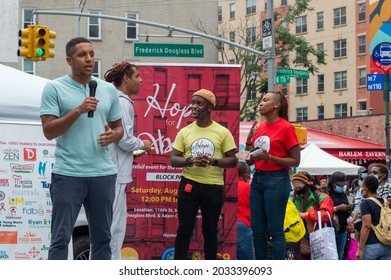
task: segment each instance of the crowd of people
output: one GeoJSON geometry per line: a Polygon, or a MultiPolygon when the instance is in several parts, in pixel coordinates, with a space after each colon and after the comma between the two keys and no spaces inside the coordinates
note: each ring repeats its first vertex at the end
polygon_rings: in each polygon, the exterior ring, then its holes
{"type": "MultiPolygon", "coordinates": [[[[327,223],[335,229],[336,235],[336,247],[339,260],[355,259],[374,260],[391,260],[391,246],[380,242],[372,228],[379,223],[381,206],[386,200],[390,201],[390,195],[391,185],[383,178],[388,178],[388,169],[383,163],[373,163],[366,167],[360,167],[357,176],[348,178],[342,171],[336,171],[329,176],[315,176],[304,171],[300,171],[291,175],[292,189],[291,197],[305,225],[306,233],[300,241],[300,254],[296,255],[296,259],[311,260],[309,234],[315,230],[314,224],[318,222],[318,211],[321,211],[321,223],[327,223]],[[351,249],[355,251],[353,257],[351,249]],[[373,199],[379,201],[379,205],[373,199]]],[[[251,257],[245,259],[256,259],[255,248],[239,246],[239,236],[238,238],[238,250],[237,255],[239,260],[246,255],[251,257]]],[[[238,200],[238,205],[246,205],[241,196],[238,200]]],[[[268,255],[269,259],[275,257],[268,255]]],[[[250,220],[250,229],[252,228],[250,220]]]]}

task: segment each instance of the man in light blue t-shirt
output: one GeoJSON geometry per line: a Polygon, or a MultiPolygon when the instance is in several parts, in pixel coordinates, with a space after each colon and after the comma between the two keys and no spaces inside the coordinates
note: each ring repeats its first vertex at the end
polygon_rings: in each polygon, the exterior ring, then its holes
{"type": "Polygon", "coordinates": [[[73,228],[82,205],[84,205],[89,225],[91,245],[90,259],[111,259],[110,241],[111,237],[110,232],[117,169],[111,159],[108,147],[109,144],[118,142],[123,137],[123,130],[118,96],[116,88],[111,84],[92,76],[95,63],[94,50],[91,42],[85,38],[77,37],[69,41],[66,46],[66,60],[71,68],[71,74],[63,76],[47,83],[42,94],[40,113],[44,134],[47,139],[56,139],[55,164],[52,174],[52,185],[50,190],[52,205],[51,241],[48,258],[55,260],[68,259],[68,247],[72,234],[73,228]],[[95,96],[90,96],[92,85],[91,81],[96,81],[96,87],[95,96]]]}

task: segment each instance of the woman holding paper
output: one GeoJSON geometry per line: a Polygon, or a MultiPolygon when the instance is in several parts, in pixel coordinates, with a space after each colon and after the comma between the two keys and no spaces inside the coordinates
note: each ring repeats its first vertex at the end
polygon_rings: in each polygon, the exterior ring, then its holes
{"type": "Polygon", "coordinates": [[[270,234],[273,247],[273,255],[272,259],[279,260],[285,259],[286,251],[286,244],[284,232],[284,221],[287,202],[291,191],[291,186],[289,173],[292,166],[298,166],[300,162],[300,148],[294,127],[288,121],[288,109],[286,97],[280,92],[268,92],[263,97],[259,105],[259,111],[265,121],[253,125],[246,142],[246,145],[254,148],[252,154],[248,163],[255,166],[255,171],[251,185],[250,198],[251,225],[253,230],[255,253],[256,259],[268,259],[268,239],[270,234]]]}

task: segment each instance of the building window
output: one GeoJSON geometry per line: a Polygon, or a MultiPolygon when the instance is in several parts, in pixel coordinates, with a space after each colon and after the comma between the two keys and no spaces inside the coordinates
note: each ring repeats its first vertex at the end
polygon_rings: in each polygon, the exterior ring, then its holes
{"type": "MultiPolygon", "coordinates": [[[[88,17],[88,38],[91,39],[101,39],[101,19],[97,17],[88,17]]],[[[102,13],[99,11],[89,11],[89,14],[99,15],[102,13]]]]}
{"type": "Polygon", "coordinates": [[[342,103],[344,104],[337,104],[333,105],[335,106],[335,118],[338,118],[347,117],[347,103],[342,103]]]}
{"type": "Polygon", "coordinates": [[[358,70],[359,80],[359,87],[366,87],[366,69],[364,66],[363,68],[359,68],[358,70]]]}
{"type": "Polygon", "coordinates": [[[94,65],[94,69],[92,75],[93,76],[99,78],[100,78],[101,68],[101,62],[100,60],[96,60],[94,65]]]}
{"type": "Polygon", "coordinates": [[[323,52],[324,50],[324,43],[319,43],[315,46],[317,46],[317,49],[319,52],[323,52]]]}
{"type": "Polygon", "coordinates": [[[307,17],[305,16],[301,16],[296,18],[296,34],[298,34],[307,32],[307,17]]]}
{"type": "Polygon", "coordinates": [[[300,122],[305,121],[309,120],[308,119],[308,108],[306,107],[302,108],[296,108],[296,114],[297,116],[296,121],[300,122]]]}
{"type": "Polygon", "coordinates": [[[324,106],[317,106],[318,116],[318,120],[323,120],[324,118],[324,106]]]}
{"type": "Polygon", "coordinates": [[[218,18],[218,22],[222,22],[222,8],[220,5],[218,8],[218,15],[217,13],[218,18]]]}
{"type": "Polygon", "coordinates": [[[296,56],[295,63],[299,64],[302,63],[306,62],[307,61],[307,57],[302,52],[297,50],[296,52],[296,56]]]}
{"type": "Polygon", "coordinates": [[[359,108],[359,110],[363,111],[364,109],[366,112],[367,108],[367,101],[365,100],[361,101],[358,102],[359,108]]]}
{"type": "Polygon", "coordinates": [[[289,3],[286,3],[289,1],[285,0],[281,0],[281,6],[285,6],[289,3]]]}
{"type": "MultiPolygon", "coordinates": [[[[126,40],[138,40],[138,31],[139,25],[133,22],[126,22],[125,26],[126,34],[126,40]]],[[[134,12],[127,12],[126,14],[126,18],[131,19],[138,20],[138,13],[134,12]]]]}
{"type": "Polygon", "coordinates": [[[230,6],[230,19],[235,19],[235,3],[231,3],[230,6]]]}
{"type": "Polygon", "coordinates": [[[35,63],[31,60],[23,59],[23,63],[22,68],[23,66],[23,71],[29,74],[30,74],[34,75],[35,71],[35,63]]]}
{"type": "Polygon", "coordinates": [[[252,14],[256,13],[256,0],[246,0],[246,12],[247,16],[248,14],[252,14]]]}
{"type": "Polygon", "coordinates": [[[32,13],[33,9],[29,9],[25,8],[27,9],[23,9],[23,28],[27,28],[29,26],[27,25],[33,24],[33,15],[32,13]]]}
{"type": "Polygon", "coordinates": [[[325,91],[325,87],[324,74],[320,74],[318,75],[317,76],[318,80],[317,84],[318,82],[317,91],[319,92],[323,92],[325,91]]]}
{"type": "Polygon", "coordinates": [[[251,90],[251,89],[249,86],[247,89],[247,99],[250,100],[255,100],[256,98],[256,91],[251,90]]]}
{"type": "Polygon", "coordinates": [[[256,28],[254,27],[250,27],[252,28],[247,28],[246,31],[246,43],[247,45],[252,44],[254,44],[256,41],[256,28]]]}
{"type": "Polygon", "coordinates": [[[235,31],[230,31],[229,34],[229,39],[231,42],[235,42],[235,31]]]}
{"type": "Polygon", "coordinates": [[[335,28],[337,26],[346,25],[347,20],[346,15],[346,7],[342,7],[340,8],[334,9],[334,24],[335,28]]]}
{"type": "Polygon", "coordinates": [[[346,57],[347,55],[347,43],[346,39],[340,39],[342,40],[338,40],[334,41],[334,58],[339,58],[346,57]]]}
{"type": "Polygon", "coordinates": [[[297,78],[296,81],[296,94],[307,94],[308,92],[308,80],[306,79],[297,78]]]}
{"type": "Polygon", "coordinates": [[[324,12],[318,12],[317,15],[317,30],[320,30],[324,28],[324,12]]]}
{"type": "Polygon", "coordinates": [[[346,89],[347,87],[347,71],[341,71],[339,72],[335,72],[334,74],[335,80],[335,84],[334,88],[335,90],[339,90],[346,89]]]}
{"type": "Polygon", "coordinates": [[[361,35],[359,36],[358,37],[358,53],[361,54],[365,54],[366,52],[366,35],[361,35]]]}
{"type": "Polygon", "coordinates": [[[362,3],[358,3],[358,20],[359,22],[367,20],[366,19],[366,3],[364,2],[362,3]]]}

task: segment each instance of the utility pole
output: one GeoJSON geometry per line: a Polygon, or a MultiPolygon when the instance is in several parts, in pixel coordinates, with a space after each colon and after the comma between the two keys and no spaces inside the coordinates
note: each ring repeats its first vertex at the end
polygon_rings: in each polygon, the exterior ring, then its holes
{"type": "Polygon", "coordinates": [[[384,75],[383,73],[384,79],[384,92],[383,90],[385,109],[385,123],[386,143],[386,165],[389,171],[390,167],[390,135],[389,112],[390,92],[390,84],[389,71],[385,71],[384,75]]]}
{"type": "Polygon", "coordinates": [[[271,28],[272,32],[271,41],[271,47],[268,51],[268,58],[267,56],[268,62],[267,66],[268,74],[268,91],[274,91],[275,87],[275,76],[276,72],[275,61],[275,36],[274,31],[275,33],[274,22],[274,9],[273,0],[266,0],[267,8],[267,18],[271,20],[271,28]]]}

